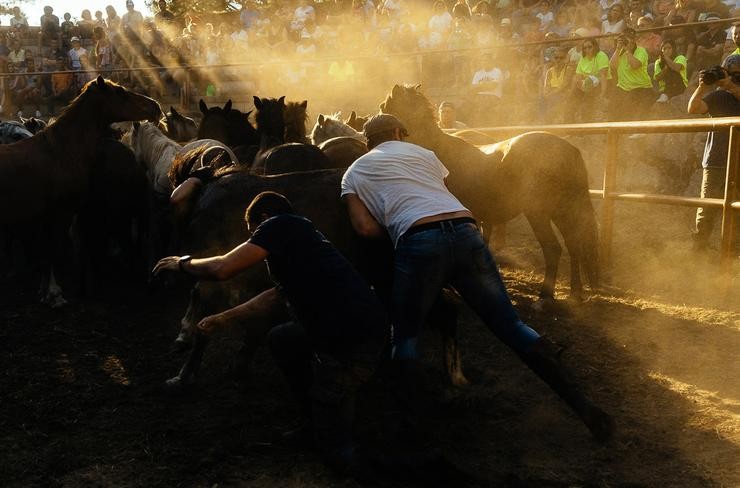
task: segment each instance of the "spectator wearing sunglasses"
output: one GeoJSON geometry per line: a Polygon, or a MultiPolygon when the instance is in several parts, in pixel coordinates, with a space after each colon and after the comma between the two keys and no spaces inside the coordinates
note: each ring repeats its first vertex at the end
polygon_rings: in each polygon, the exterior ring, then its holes
{"type": "MultiPolygon", "coordinates": [[[[708,114],[713,117],[740,116],[740,54],[732,54],[723,61],[722,65],[700,72],[699,83],[688,104],[688,114],[708,114]]],[[[701,198],[723,198],[729,138],[729,129],[723,129],[709,132],[702,161],[703,173],[701,191],[701,198]]],[[[699,207],[696,216],[696,230],[693,236],[695,251],[706,251],[719,209],[699,207]]]]}
{"type": "Polygon", "coordinates": [[[565,106],[567,98],[570,93],[572,73],[568,63],[567,49],[560,45],[554,52],[552,58],[553,62],[551,67],[546,71],[543,89],[543,105],[545,121],[548,123],[560,123],[564,122],[565,116],[565,106]]]}

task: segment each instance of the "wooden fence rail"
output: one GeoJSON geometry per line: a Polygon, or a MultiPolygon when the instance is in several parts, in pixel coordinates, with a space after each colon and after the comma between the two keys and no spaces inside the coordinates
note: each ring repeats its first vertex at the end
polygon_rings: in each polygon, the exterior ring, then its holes
{"type": "Polygon", "coordinates": [[[473,128],[469,129],[499,138],[531,131],[545,131],[561,135],[607,135],[607,140],[602,190],[590,190],[591,197],[602,198],[600,242],[602,263],[607,267],[610,261],[614,218],[614,203],[618,200],[657,204],[697,207],[709,207],[722,208],[720,258],[720,264],[725,271],[730,271],[734,250],[735,227],[740,204],[737,198],[738,169],[740,165],[740,117],[724,117],[720,118],[709,118],[578,124],[494,127],[473,128]],[[724,198],[704,198],[669,195],[620,192],[616,191],[616,179],[620,136],[624,134],[653,133],[702,132],[729,128],[730,133],[724,198]]]}

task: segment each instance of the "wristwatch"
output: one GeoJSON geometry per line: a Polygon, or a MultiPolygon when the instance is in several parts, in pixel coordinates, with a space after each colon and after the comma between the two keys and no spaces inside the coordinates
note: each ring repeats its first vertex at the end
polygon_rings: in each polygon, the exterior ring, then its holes
{"type": "Polygon", "coordinates": [[[191,261],[192,257],[193,256],[187,255],[183,256],[181,256],[178,260],[178,268],[180,272],[186,272],[183,267],[184,264],[191,261]]]}

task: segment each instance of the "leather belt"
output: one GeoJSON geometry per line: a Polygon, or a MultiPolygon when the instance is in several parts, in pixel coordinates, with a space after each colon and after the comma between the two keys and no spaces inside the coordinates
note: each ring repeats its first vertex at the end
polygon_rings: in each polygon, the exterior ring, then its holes
{"type": "Polygon", "coordinates": [[[425,223],[413,226],[406,231],[403,235],[404,237],[428,230],[439,229],[444,230],[446,226],[453,227],[460,224],[469,223],[473,224],[477,226],[477,222],[474,218],[468,217],[460,217],[437,221],[425,223]]]}

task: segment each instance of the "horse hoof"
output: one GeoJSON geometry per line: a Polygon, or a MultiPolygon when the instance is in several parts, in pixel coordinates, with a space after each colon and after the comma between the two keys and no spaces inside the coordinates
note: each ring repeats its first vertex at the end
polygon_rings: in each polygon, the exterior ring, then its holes
{"type": "Polygon", "coordinates": [[[47,294],[41,298],[41,303],[48,306],[53,309],[58,309],[64,306],[68,303],[64,297],[60,295],[53,295],[47,294]]]}

